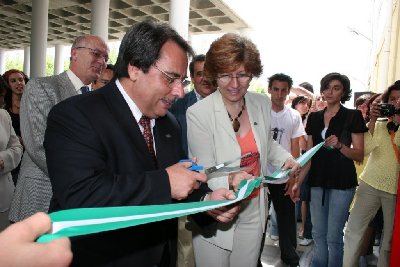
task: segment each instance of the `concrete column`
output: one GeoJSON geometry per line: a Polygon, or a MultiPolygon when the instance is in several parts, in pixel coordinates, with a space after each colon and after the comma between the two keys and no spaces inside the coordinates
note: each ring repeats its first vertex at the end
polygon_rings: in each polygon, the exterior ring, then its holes
{"type": "Polygon", "coordinates": [[[46,52],[47,46],[48,24],[48,16],[49,0],[37,0],[32,2],[32,12],[31,35],[31,51],[30,55],[31,67],[31,78],[42,77],[46,75],[46,52]]]}
{"type": "Polygon", "coordinates": [[[190,4],[190,0],[171,0],[170,3],[170,9],[169,22],[172,27],[186,40],[188,40],[189,18],[190,4]]]}
{"type": "Polygon", "coordinates": [[[30,46],[26,46],[24,49],[24,57],[23,68],[23,72],[30,77],[30,51],[31,47],[30,46]]]}
{"type": "Polygon", "coordinates": [[[56,44],[55,47],[54,67],[54,75],[60,74],[60,73],[64,71],[64,66],[63,53],[64,45],[62,44],[56,44]]]}
{"type": "Polygon", "coordinates": [[[0,75],[2,75],[5,71],[5,55],[6,53],[4,49],[0,49],[0,75]]]}
{"type": "Polygon", "coordinates": [[[108,30],[109,14],[109,10],[110,0],[92,0],[91,3],[92,7],[91,26],[91,34],[99,36],[103,38],[105,42],[108,42],[108,30]]]}

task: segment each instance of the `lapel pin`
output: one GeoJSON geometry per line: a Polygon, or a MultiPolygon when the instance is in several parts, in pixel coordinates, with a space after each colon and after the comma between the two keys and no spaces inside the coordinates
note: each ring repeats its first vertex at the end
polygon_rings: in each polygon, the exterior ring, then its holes
{"type": "Polygon", "coordinates": [[[171,138],[172,137],[171,134],[166,134],[165,137],[167,138],[171,138]]]}

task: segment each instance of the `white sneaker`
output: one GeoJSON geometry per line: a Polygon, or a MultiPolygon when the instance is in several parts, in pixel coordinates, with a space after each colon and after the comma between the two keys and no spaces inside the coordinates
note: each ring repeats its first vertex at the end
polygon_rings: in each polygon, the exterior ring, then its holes
{"type": "Polygon", "coordinates": [[[279,236],[273,235],[271,233],[270,238],[271,240],[275,241],[279,240],[279,236]]]}
{"type": "Polygon", "coordinates": [[[299,245],[302,246],[309,246],[313,241],[313,239],[309,239],[305,238],[299,242],[299,245]]]}

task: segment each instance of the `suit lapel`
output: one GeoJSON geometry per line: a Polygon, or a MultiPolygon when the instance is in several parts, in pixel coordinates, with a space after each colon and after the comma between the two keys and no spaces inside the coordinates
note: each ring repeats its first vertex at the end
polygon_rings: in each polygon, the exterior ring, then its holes
{"type": "Polygon", "coordinates": [[[133,150],[138,150],[140,154],[145,156],[139,158],[145,162],[147,166],[155,167],[142,134],[138,125],[128,105],[113,80],[100,91],[98,92],[103,94],[106,102],[110,108],[110,112],[114,114],[115,121],[117,120],[123,131],[127,133],[128,137],[132,142],[133,147],[134,146],[133,150]]]}
{"type": "Polygon", "coordinates": [[[67,74],[67,72],[63,72],[57,76],[57,80],[60,85],[60,86],[57,87],[60,88],[60,92],[61,96],[62,99],[66,99],[72,96],[73,96],[77,95],[77,92],[67,74]]]}
{"type": "Polygon", "coordinates": [[[197,100],[196,95],[194,90],[192,90],[188,95],[188,99],[186,109],[197,102],[197,100]]]}
{"type": "Polygon", "coordinates": [[[172,115],[169,112],[166,116],[156,119],[156,123],[154,129],[154,137],[156,146],[157,160],[160,168],[165,168],[172,165],[176,163],[177,159],[182,159],[184,154],[181,143],[179,143],[180,137],[179,127],[177,123],[174,126],[173,122],[174,120],[172,115]]]}
{"type": "MultiPolygon", "coordinates": [[[[257,105],[247,105],[246,107],[248,114],[250,122],[250,126],[251,126],[256,143],[258,150],[258,151],[262,151],[262,148],[260,146],[261,142],[260,129],[261,125],[262,117],[261,110],[257,110],[257,105]]],[[[251,96],[248,92],[245,96],[246,102],[247,103],[252,103],[251,98],[250,100],[251,96]]]]}

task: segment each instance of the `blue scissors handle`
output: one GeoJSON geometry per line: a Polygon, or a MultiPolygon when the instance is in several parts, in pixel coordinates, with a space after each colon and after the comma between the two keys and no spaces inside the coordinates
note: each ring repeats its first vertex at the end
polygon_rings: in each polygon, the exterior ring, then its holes
{"type": "Polygon", "coordinates": [[[190,159],[183,159],[178,162],[190,162],[193,164],[187,169],[194,171],[200,171],[204,170],[204,167],[199,165],[198,165],[190,159]]]}

